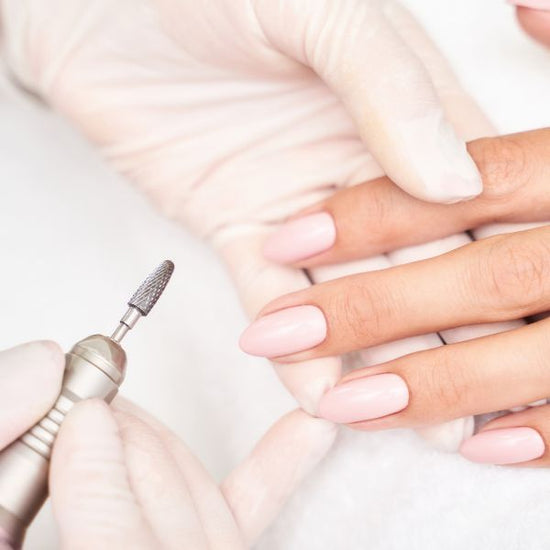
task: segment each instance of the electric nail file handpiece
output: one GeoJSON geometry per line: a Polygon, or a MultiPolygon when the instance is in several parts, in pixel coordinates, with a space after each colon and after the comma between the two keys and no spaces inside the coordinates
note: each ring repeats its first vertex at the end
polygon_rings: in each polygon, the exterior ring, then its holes
{"type": "Polygon", "coordinates": [[[114,398],[125,376],[126,354],[120,344],[121,340],[142,316],[147,316],[163,292],[174,270],[174,263],[165,260],[141,285],[128,303],[129,308],[120,321],[119,325],[110,337],[99,335],[92,335],[77,343],[66,356],[66,364],[61,393],[50,412],[30,430],[0,453],[0,528],[8,536],[13,547],[19,548],[23,540],[25,531],[47,498],[49,461],[54,441],[65,416],[78,401],[91,398],[100,398],[110,403],[114,398]]]}

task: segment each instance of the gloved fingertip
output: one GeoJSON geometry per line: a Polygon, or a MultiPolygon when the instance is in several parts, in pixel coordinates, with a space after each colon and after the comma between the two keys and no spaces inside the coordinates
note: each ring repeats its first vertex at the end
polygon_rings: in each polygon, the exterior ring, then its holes
{"type": "Polygon", "coordinates": [[[3,413],[0,419],[0,447],[7,444],[17,437],[43,416],[52,405],[60,390],[65,361],[63,353],[57,344],[47,341],[38,341],[20,345],[0,352],[0,398],[3,408],[3,413]]]}
{"type": "Polygon", "coordinates": [[[438,450],[444,452],[453,453],[457,452],[464,441],[473,435],[474,431],[474,418],[471,416],[452,420],[435,426],[430,426],[416,430],[419,435],[433,447],[438,450]]]}
{"type": "Polygon", "coordinates": [[[391,179],[393,171],[397,172],[398,176],[394,181],[416,198],[430,202],[449,204],[472,199],[480,194],[483,189],[482,179],[477,167],[467,151],[465,142],[459,138],[450,123],[444,119],[443,113],[437,110],[433,114],[405,124],[401,133],[402,143],[394,145],[402,151],[403,163],[395,169],[391,163],[387,170],[391,179]]]}
{"type": "Polygon", "coordinates": [[[71,441],[76,444],[81,444],[88,445],[94,438],[109,439],[115,436],[115,440],[118,444],[118,426],[108,404],[100,399],[91,399],[78,402],[67,415],[61,428],[62,432],[71,432],[71,441]]]}
{"type": "Polygon", "coordinates": [[[0,369],[7,368],[20,372],[22,370],[42,370],[46,369],[55,373],[63,372],[64,364],[64,354],[58,344],[52,341],[43,340],[25,343],[0,352],[0,369]]]}

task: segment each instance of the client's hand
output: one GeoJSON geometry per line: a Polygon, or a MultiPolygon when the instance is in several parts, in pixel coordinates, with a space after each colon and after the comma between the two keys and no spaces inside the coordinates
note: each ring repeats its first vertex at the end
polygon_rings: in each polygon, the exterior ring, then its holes
{"type": "MultiPolygon", "coordinates": [[[[62,549],[118,550],[124,548],[151,550],[188,548],[229,550],[248,547],[275,515],[300,480],[327,451],[318,444],[325,439],[322,434],[334,431],[331,424],[319,419],[312,419],[301,411],[295,411],[281,418],[257,444],[250,456],[237,467],[219,487],[183,443],[163,425],[135,406],[119,398],[112,409],[102,401],[81,402],[75,406],[62,425],[53,448],[49,486],[62,549]]],[[[58,346],[50,342],[38,342],[17,347],[0,353],[0,449],[4,448],[42,418],[54,403],[59,394],[65,360],[58,346]]],[[[9,536],[0,529],[0,550],[11,550],[9,536]]]]}
{"type": "MultiPolygon", "coordinates": [[[[282,362],[301,361],[367,347],[398,338],[472,324],[517,319],[550,310],[550,227],[538,228],[483,240],[435,258],[385,270],[345,277],[285,296],[270,303],[242,336],[241,345],[249,353],[267,356],[282,362]]],[[[291,259],[303,266],[346,260],[446,235],[489,222],[528,222],[550,220],[550,129],[470,143],[470,151],[484,177],[484,193],[472,202],[456,205],[432,205],[410,198],[385,177],[342,191],[275,233],[266,243],[266,252],[274,259],[291,259]],[[332,227],[335,238],[323,248],[315,246],[315,235],[323,225],[332,227]]],[[[507,409],[550,396],[550,318],[510,331],[417,353],[352,373],[321,399],[320,416],[364,430],[422,426],[463,416],[507,409]]],[[[550,465],[550,406],[543,406],[496,419],[462,445],[461,452],[472,461],[550,465]]]]}

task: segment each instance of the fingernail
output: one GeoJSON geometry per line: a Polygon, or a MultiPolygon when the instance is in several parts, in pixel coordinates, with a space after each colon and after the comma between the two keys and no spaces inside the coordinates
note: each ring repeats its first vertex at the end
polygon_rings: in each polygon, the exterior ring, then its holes
{"type": "Polygon", "coordinates": [[[336,238],[336,230],[332,216],[324,211],[292,220],[286,223],[267,239],[263,251],[264,257],[278,263],[290,263],[306,259],[327,250],[333,246],[336,238]]]}
{"type": "Polygon", "coordinates": [[[267,357],[280,357],[312,348],[325,340],[327,332],[326,320],[323,313],[318,307],[308,305],[288,308],[264,316],[258,319],[247,328],[242,335],[239,343],[242,350],[248,354],[267,357]]]}
{"type": "Polygon", "coordinates": [[[385,416],[400,411],[408,405],[409,395],[408,388],[404,380],[399,375],[388,373],[356,379],[336,386],[324,395],[320,402],[319,409],[319,416],[333,422],[344,424],[368,420],[385,416]]]}
{"type": "Polygon", "coordinates": [[[550,0],[509,0],[510,4],[518,6],[526,7],[538,10],[550,10],[550,0]]]}
{"type": "Polygon", "coordinates": [[[488,430],[477,434],[465,441],[460,448],[460,453],[467,459],[473,462],[497,464],[510,464],[523,462],[535,459],[543,455],[545,450],[545,444],[539,433],[534,429],[526,427],[488,430]]]}

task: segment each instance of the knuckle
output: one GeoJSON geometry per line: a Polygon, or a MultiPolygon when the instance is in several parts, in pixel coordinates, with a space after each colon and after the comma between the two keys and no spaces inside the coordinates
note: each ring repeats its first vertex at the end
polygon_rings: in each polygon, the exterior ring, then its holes
{"type": "Polygon", "coordinates": [[[487,297],[491,306],[495,308],[514,309],[543,303],[548,295],[548,284],[550,273],[550,239],[538,232],[526,232],[522,234],[509,235],[488,240],[485,251],[479,257],[479,273],[476,273],[476,279],[481,282],[481,295],[487,297]]]}
{"type": "Polygon", "coordinates": [[[347,340],[351,347],[380,342],[387,336],[388,327],[393,325],[392,319],[394,319],[399,308],[396,303],[396,296],[378,289],[367,280],[357,280],[348,284],[345,292],[341,293],[337,292],[333,296],[328,308],[344,326],[347,336],[347,340]]]}
{"type": "Polygon", "coordinates": [[[394,223],[398,215],[397,208],[398,206],[395,194],[388,191],[387,186],[375,185],[369,189],[369,199],[367,203],[368,210],[365,214],[365,219],[373,221],[369,226],[370,238],[382,242],[392,242],[399,231],[402,225],[394,223]]]}
{"type": "Polygon", "coordinates": [[[373,329],[372,321],[369,317],[368,313],[369,307],[369,294],[355,288],[353,292],[348,290],[341,295],[336,295],[330,299],[329,310],[334,312],[336,318],[343,324],[343,328],[346,334],[348,342],[353,345],[359,344],[366,339],[370,339],[370,333],[373,329]]]}
{"type": "Polygon", "coordinates": [[[519,141],[512,136],[507,137],[485,138],[477,141],[472,154],[482,175],[484,188],[483,196],[492,199],[505,199],[509,197],[527,181],[529,166],[526,152],[519,141]]]}
{"type": "Polygon", "coordinates": [[[460,415],[460,410],[464,408],[464,401],[474,383],[464,368],[460,368],[459,355],[458,349],[450,353],[444,347],[431,362],[422,368],[422,390],[426,397],[431,416],[436,414],[443,419],[453,418],[460,415]],[[434,404],[439,410],[434,412],[434,404]]]}

